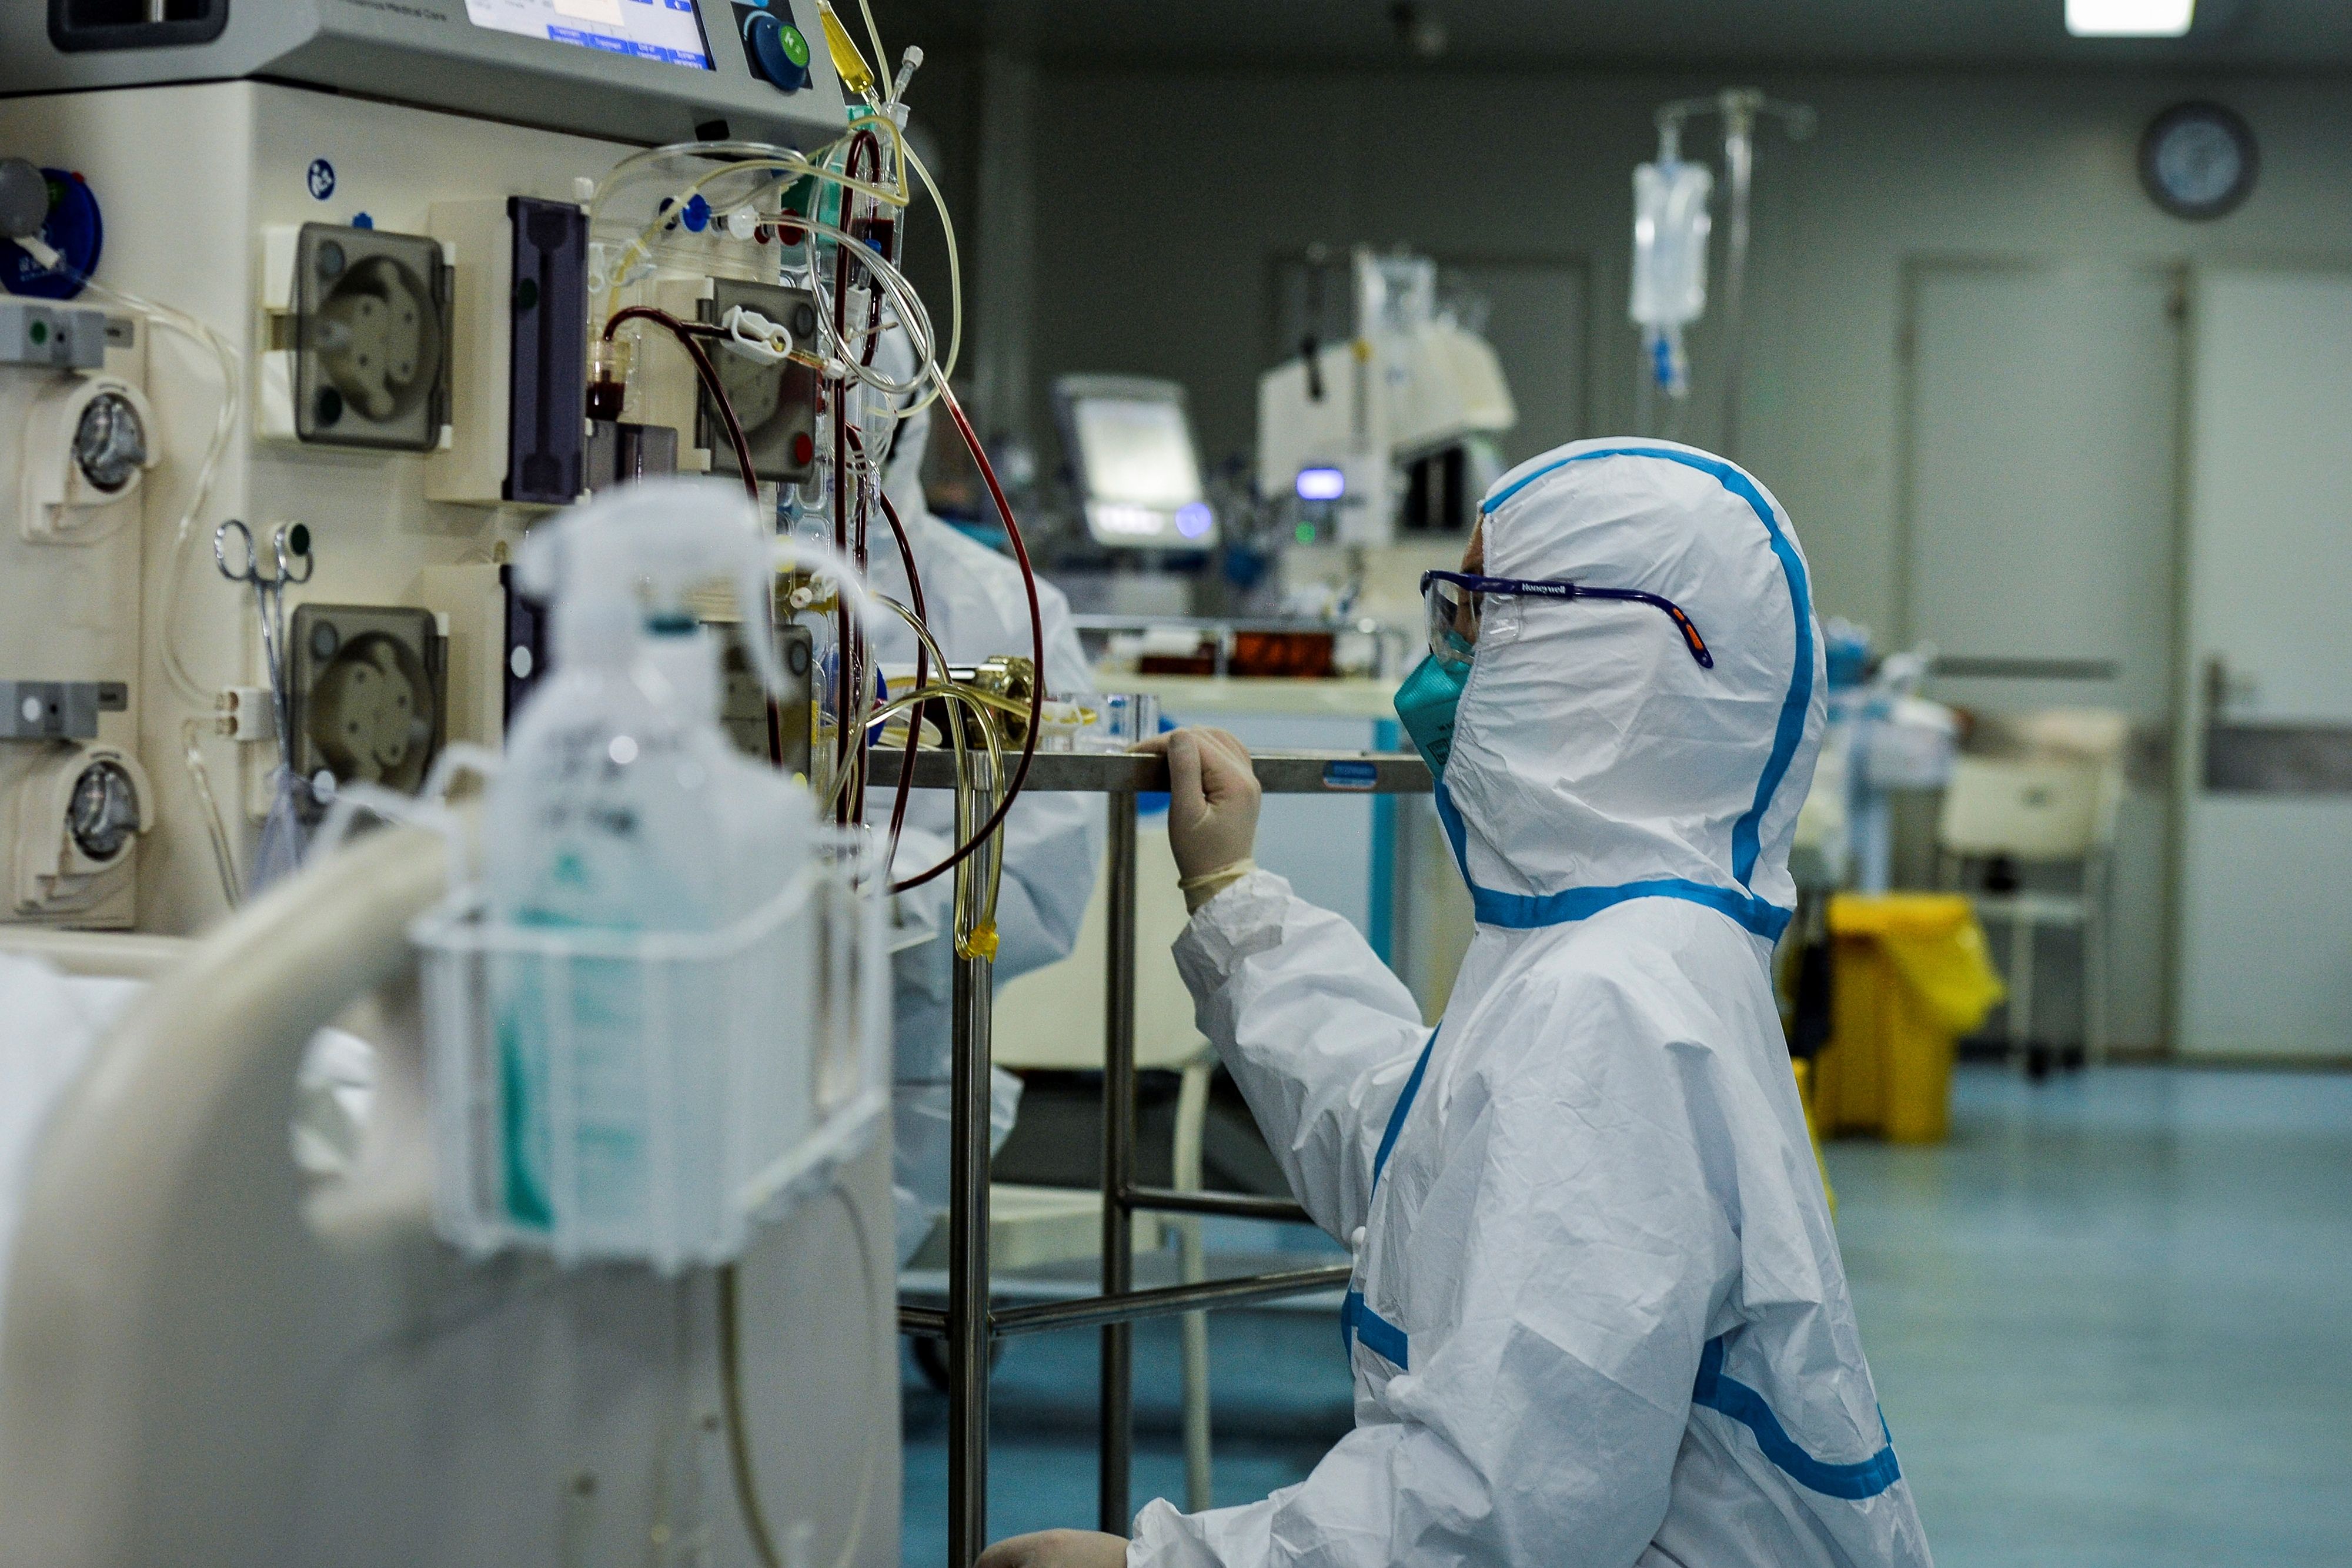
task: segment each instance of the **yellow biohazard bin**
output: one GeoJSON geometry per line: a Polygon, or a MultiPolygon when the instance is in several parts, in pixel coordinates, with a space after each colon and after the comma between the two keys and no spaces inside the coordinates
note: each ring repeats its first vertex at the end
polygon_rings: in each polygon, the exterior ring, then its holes
{"type": "Polygon", "coordinates": [[[1948,1134],[1950,1075],[1956,1040],[1976,1028],[2005,991],[1988,957],[1983,934],[1968,899],[1961,895],[1906,894],[1833,896],[1827,915],[1832,946],[1831,1039],[1814,1061],[1811,1103],[1820,1131],[1826,1135],[1861,1132],[1907,1144],[1941,1141],[1948,1134]]]}

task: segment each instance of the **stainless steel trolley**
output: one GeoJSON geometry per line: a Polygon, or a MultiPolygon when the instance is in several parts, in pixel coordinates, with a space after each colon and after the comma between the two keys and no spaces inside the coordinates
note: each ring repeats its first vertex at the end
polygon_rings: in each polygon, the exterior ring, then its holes
{"type": "MultiPolygon", "coordinates": [[[[1139,1318],[1247,1303],[1344,1286],[1351,1271],[1347,1265],[1309,1268],[1141,1291],[1132,1289],[1132,1215],[1144,1210],[1304,1222],[1305,1210],[1286,1199],[1139,1186],[1134,1180],[1135,1107],[1134,1029],[1138,795],[1168,789],[1166,763],[1150,756],[1040,752],[1033,760],[1025,789],[1104,794],[1109,800],[1106,1040],[1102,1120],[1102,1294],[991,1310],[989,1124],[992,979],[988,958],[959,958],[954,974],[953,1109],[947,1308],[900,1304],[900,1332],[945,1339],[949,1388],[949,1568],[969,1568],[987,1543],[986,1500],[990,1348],[996,1338],[1060,1328],[1101,1326],[1099,1528],[1122,1534],[1130,1527],[1131,1323],[1139,1318]]],[[[1433,779],[1423,761],[1412,754],[1268,753],[1253,758],[1261,787],[1268,794],[1407,794],[1430,792],[1433,779]]],[[[931,751],[916,759],[917,788],[952,788],[953,758],[931,751]]]]}

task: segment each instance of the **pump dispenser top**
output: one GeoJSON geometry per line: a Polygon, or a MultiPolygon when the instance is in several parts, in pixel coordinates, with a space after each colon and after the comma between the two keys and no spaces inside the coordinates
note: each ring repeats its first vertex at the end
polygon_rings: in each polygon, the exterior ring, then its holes
{"type": "MultiPolygon", "coordinates": [[[[554,668],[516,720],[488,813],[488,888],[500,915],[528,922],[642,930],[717,930],[775,896],[806,857],[815,813],[805,788],[734,751],[718,726],[719,653],[689,611],[694,591],[717,578],[734,581],[747,626],[762,626],[769,607],[771,549],[747,497],[711,480],[648,480],[604,496],[543,525],[525,541],[516,563],[522,588],[553,598],[554,668]]],[[[743,639],[764,685],[781,696],[785,687],[772,638],[758,632],[743,639]]]]}
{"type": "MultiPolygon", "coordinates": [[[[771,580],[771,549],[758,511],[740,490],[707,480],[667,476],[631,484],[575,509],[527,537],[516,558],[518,577],[524,591],[554,601],[554,657],[557,667],[624,665],[642,652],[641,638],[674,634],[693,622],[688,601],[693,590],[721,577],[732,580],[747,626],[765,621],[771,580]]],[[[772,639],[745,638],[756,672],[770,693],[782,695],[786,686],[772,639]]]]}

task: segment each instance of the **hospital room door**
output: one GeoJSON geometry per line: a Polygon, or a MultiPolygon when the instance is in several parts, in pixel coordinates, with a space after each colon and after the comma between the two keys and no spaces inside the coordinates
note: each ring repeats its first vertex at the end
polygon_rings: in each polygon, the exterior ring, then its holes
{"type": "Polygon", "coordinates": [[[2176,775],[2182,832],[2176,965],[2175,1038],[2179,1050],[2197,1054],[2352,1058],[2352,923],[2344,918],[2345,890],[2352,885],[2352,272],[2236,268],[2200,272],[2192,297],[2184,662],[2176,775]]]}

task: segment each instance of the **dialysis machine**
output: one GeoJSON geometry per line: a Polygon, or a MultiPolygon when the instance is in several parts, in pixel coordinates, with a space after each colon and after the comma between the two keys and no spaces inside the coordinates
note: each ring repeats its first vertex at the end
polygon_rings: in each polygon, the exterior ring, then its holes
{"type": "Polygon", "coordinates": [[[1427,257],[1357,249],[1350,261],[1355,332],[1348,340],[1319,345],[1261,375],[1258,389],[1257,486],[1261,497],[1292,523],[1283,575],[1294,599],[1317,581],[1328,581],[1351,607],[1383,620],[1418,620],[1418,575],[1424,567],[1455,565],[1481,494],[1502,467],[1489,438],[1513,428],[1517,414],[1493,347],[1438,302],[1435,263],[1427,257]]]}
{"type": "MultiPolygon", "coordinates": [[[[529,528],[596,488],[652,471],[709,472],[792,515],[823,509],[821,385],[847,388],[837,346],[818,353],[820,287],[849,278],[823,235],[895,258],[905,192],[903,112],[819,0],[24,0],[0,8],[0,925],[189,936],[209,929],[351,784],[414,791],[447,747],[492,747],[545,660],[538,606],[513,591],[506,562],[529,528]],[[851,200],[797,155],[852,141],[849,173],[900,181],[897,209],[851,200]]],[[[432,1262],[383,1307],[401,1326],[318,1398],[408,1409],[424,1426],[335,1428],[358,1467],[408,1467],[389,1487],[436,1514],[376,1520],[326,1554],[346,1561],[486,1561],[545,1533],[567,1562],[698,1562],[740,1534],[670,1539],[671,1481],[556,1475],[520,1435],[505,1446],[475,1430],[497,1385],[579,1411],[625,1455],[699,1445],[723,1493],[728,1448],[704,1408],[710,1348],[684,1326],[709,1278],[659,1290],[432,1262]],[[591,1300],[677,1319],[677,1430],[630,1427],[628,1348],[649,1324],[599,1329],[591,1300]],[[463,1336],[495,1315],[524,1365],[468,1364],[463,1336]],[[560,1328],[530,1324],[570,1300],[560,1328]]],[[[748,1293],[739,1314],[747,1355],[784,1355],[763,1385],[806,1406],[758,1414],[801,1440],[771,1444],[758,1468],[804,1512],[771,1521],[787,1559],[848,1565],[897,1561],[897,1443],[887,1148],[842,1171],[826,1243],[784,1243],[807,1267],[871,1274],[793,1293],[797,1309],[748,1293]]],[[[789,748],[793,738],[751,686],[744,739],[789,748]]],[[[872,277],[839,289],[862,319],[881,288],[872,277]]],[[[318,1514],[332,1489],[282,1502],[318,1514]]]]}
{"type": "MultiPolygon", "coordinates": [[[[190,934],[214,920],[250,878],[282,748],[308,814],[338,782],[416,786],[437,747],[464,739],[494,746],[534,661],[530,609],[506,593],[500,567],[529,523],[623,468],[733,466],[679,361],[655,364],[626,419],[583,423],[591,292],[610,290],[589,210],[617,234],[648,220],[606,176],[651,143],[816,143],[840,136],[845,110],[813,0],[56,0],[0,14],[0,192],[62,265],[0,245],[0,478],[13,519],[0,538],[0,809],[7,819],[0,920],[190,934]],[[279,618],[224,570],[288,578],[279,618]],[[216,559],[215,528],[241,522],[216,559]]],[[[790,321],[805,299],[782,287],[776,235],[733,236],[688,205],[704,267],[659,269],[633,294],[711,317],[740,298],[790,321]]],[[[809,380],[781,371],[755,391],[779,476],[805,444],[809,380]]]]}

